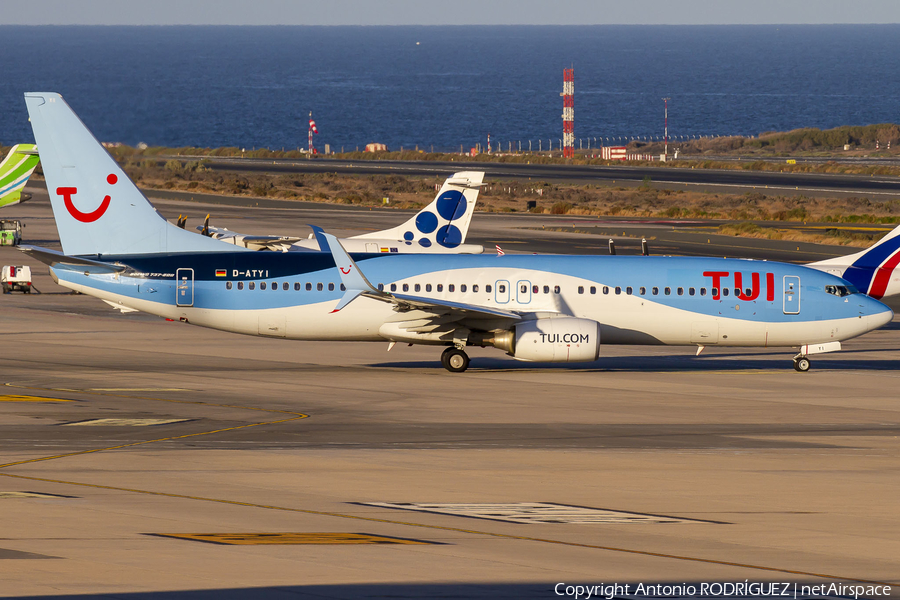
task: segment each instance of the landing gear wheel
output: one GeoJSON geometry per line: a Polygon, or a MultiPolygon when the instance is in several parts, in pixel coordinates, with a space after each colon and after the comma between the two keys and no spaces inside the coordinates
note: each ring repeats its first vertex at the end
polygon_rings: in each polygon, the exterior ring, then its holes
{"type": "Polygon", "coordinates": [[[468,368],[469,362],[469,358],[465,352],[454,347],[451,347],[444,351],[442,355],[442,363],[445,369],[451,372],[456,373],[464,372],[468,368]]]}
{"type": "Polygon", "coordinates": [[[798,357],[794,359],[794,367],[796,371],[801,372],[806,372],[810,369],[811,363],[807,357],[798,357]]]}
{"type": "Polygon", "coordinates": [[[446,348],[442,353],[441,358],[441,363],[444,368],[450,370],[447,361],[449,353],[455,348],[451,346],[446,348]]]}

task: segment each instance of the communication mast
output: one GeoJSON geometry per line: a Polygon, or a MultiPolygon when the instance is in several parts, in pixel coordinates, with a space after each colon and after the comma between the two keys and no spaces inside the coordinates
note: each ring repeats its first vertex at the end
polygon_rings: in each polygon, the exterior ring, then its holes
{"type": "Polygon", "coordinates": [[[563,98],[563,156],[566,158],[574,158],[574,152],[574,68],[569,69],[564,69],[564,81],[563,92],[560,94],[563,98]]]}
{"type": "Polygon", "coordinates": [[[315,122],[312,117],[312,113],[310,110],[309,117],[308,146],[308,150],[309,154],[317,154],[316,150],[313,143],[313,135],[318,134],[318,130],[316,126],[315,122]]]}

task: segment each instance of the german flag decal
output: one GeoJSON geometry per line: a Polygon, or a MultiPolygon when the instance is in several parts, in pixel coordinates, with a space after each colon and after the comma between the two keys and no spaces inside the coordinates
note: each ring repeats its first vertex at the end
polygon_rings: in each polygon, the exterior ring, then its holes
{"type": "Polygon", "coordinates": [[[217,269],[215,273],[216,277],[226,277],[227,275],[227,270],[225,269],[217,269]]]}

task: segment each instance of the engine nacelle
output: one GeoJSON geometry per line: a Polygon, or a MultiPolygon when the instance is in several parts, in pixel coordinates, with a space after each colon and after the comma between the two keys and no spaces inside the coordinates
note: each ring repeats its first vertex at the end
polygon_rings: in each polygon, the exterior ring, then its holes
{"type": "Polygon", "coordinates": [[[528,321],[517,324],[512,332],[514,341],[511,348],[505,348],[515,359],[538,362],[588,362],[597,360],[600,350],[600,327],[597,321],[568,317],[560,317],[528,321]]]}

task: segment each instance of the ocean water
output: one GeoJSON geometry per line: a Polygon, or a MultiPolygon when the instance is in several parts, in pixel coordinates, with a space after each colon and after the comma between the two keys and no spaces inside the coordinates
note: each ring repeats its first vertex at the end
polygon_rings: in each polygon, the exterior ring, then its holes
{"type": "Polygon", "coordinates": [[[4,66],[0,81],[0,142],[7,144],[33,140],[22,96],[25,91],[59,91],[100,140],[172,146],[305,147],[308,115],[311,110],[320,131],[315,144],[350,150],[374,141],[407,148],[451,150],[484,144],[488,133],[506,149],[509,142],[557,147],[562,130],[562,69],[575,67],[576,144],[597,145],[602,137],[663,136],[663,97],[669,96],[669,136],[752,134],[772,130],[900,121],[900,25],[839,26],[675,26],[341,27],[38,27],[0,26],[0,51],[4,66]]]}

